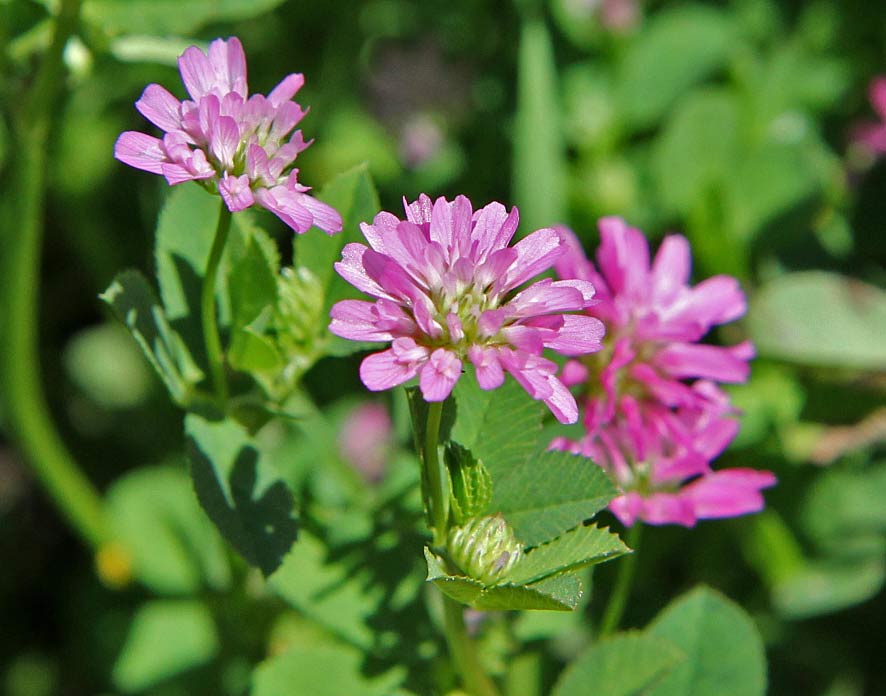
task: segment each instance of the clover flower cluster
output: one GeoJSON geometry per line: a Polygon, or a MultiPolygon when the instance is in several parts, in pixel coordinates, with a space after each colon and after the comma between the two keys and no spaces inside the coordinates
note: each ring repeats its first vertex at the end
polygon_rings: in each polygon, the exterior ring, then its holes
{"type": "Polygon", "coordinates": [[[348,243],[335,270],[346,280],[376,301],[344,300],[332,307],[330,331],[350,340],[391,342],[391,348],[364,358],[360,371],[362,382],[371,390],[386,390],[418,376],[420,389],[426,401],[445,401],[461,374],[465,361],[472,363],[480,387],[487,390],[499,387],[509,372],[533,398],[542,400],[562,423],[576,422],[578,415],[576,400],[556,376],[557,364],[542,355],[546,348],[571,356],[600,350],[604,328],[600,320],[583,314],[570,314],[587,308],[593,302],[594,288],[586,279],[538,280],[516,293],[516,289],[553,265],[568,250],[563,233],[551,228],[534,231],[512,247],[508,246],[518,227],[518,211],[494,202],[474,212],[468,198],[459,195],[454,201],[422,195],[415,203],[405,204],[406,221],[384,211],[360,228],[370,245],[348,243]]]}
{"type": "Polygon", "coordinates": [[[556,439],[551,447],[589,456],[609,472],[622,492],[609,507],[626,526],[640,520],[650,523],[692,525],[699,519],[726,517],[762,510],[763,500],[760,490],[776,483],[772,473],[749,469],[712,470],[711,463],[734,438],[739,427],[728,398],[716,383],[736,383],[746,381],[754,348],[749,342],[723,347],[698,343],[712,327],[732,321],[746,313],[746,300],[735,278],[719,275],[689,287],[691,261],[689,242],[679,234],[666,237],[652,262],[644,234],[615,217],[600,220],[601,244],[597,253],[598,270],[586,257],[576,236],[563,229],[573,252],[558,259],[556,269],[562,279],[583,279],[595,285],[597,303],[586,311],[604,322],[607,330],[604,350],[596,355],[566,363],[561,380],[582,390],[585,434],[580,440],[556,439]]]}
{"type": "Polygon", "coordinates": [[[308,146],[300,130],[293,130],[307,112],[292,99],[305,82],[301,74],[289,74],[267,95],[248,95],[246,61],[242,45],[237,38],[212,41],[206,54],[194,45],[186,49],[178,61],[181,77],[191,99],[180,101],[161,85],[149,84],[135,105],[140,113],[165,133],[161,139],[134,130],[122,133],[115,144],[115,157],[130,166],[164,176],[171,185],[193,180],[220,194],[229,210],[234,212],[258,205],[274,213],[296,232],[302,233],[314,225],[329,233],[341,231],[343,221],[336,210],[306,193],[309,189],[298,182],[294,163],[298,154],[308,146]]]}

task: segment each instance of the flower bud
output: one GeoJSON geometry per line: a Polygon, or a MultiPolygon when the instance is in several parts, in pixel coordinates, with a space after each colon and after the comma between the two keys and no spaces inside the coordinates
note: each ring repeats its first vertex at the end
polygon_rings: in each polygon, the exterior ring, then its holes
{"type": "Polygon", "coordinates": [[[515,566],[522,556],[523,550],[522,544],[517,540],[511,528],[500,514],[472,519],[464,525],[449,530],[448,548],[451,559],[465,575],[491,586],[499,581],[515,566]]]}

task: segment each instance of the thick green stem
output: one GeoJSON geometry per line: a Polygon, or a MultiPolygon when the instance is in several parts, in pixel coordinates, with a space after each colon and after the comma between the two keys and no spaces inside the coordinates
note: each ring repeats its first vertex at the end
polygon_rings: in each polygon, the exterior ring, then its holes
{"type": "Polygon", "coordinates": [[[215,394],[222,407],[226,404],[229,395],[225,372],[224,357],[218,327],[215,294],[219,268],[231,223],[232,215],[222,201],[215,235],[207,264],[201,292],[201,315],[207,359],[212,377],[215,394]]]}
{"type": "Polygon", "coordinates": [[[447,596],[443,594],[446,638],[450,653],[461,676],[465,687],[472,696],[500,696],[496,686],[486,674],[480,662],[477,650],[467,632],[464,620],[464,611],[463,606],[447,596]]]}
{"type": "Polygon", "coordinates": [[[428,413],[425,437],[425,450],[424,455],[425,477],[428,487],[427,496],[430,500],[429,523],[434,531],[434,543],[438,546],[445,544],[448,530],[448,509],[449,505],[448,476],[445,467],[441,466],[438,450],[439,433],[442,416],[443,402],[430,402],[428,406],[428,413]]]}
{"type": "MultiPolygon", "coordinates": [[[[443,546],[446,542],[449,525],[449,485],[448,474],[439,457],[439,434],[444,402],[429,402],[423,455],[424,473],[423,479],[427,486],[425,497],[429,502],[429,525],[434,529],[434,545],[443,546]]],[[[494,684],[484,671],[478,657],[476,649],[467,633],[465,625],[462,606],[447,596],[442,594],[444,606],[444,622],[446,639],[451,656],[468,692],[473,696],[499,696],[494,684]]]]}
{"type": "Polygon", "coordinates": [[[14,165],[15,174],[7,191],[8,197],[2,213],[5,290],[3,313],[4,325],[0,337],[0,362],[7,423],[11,434],[41,481],[64,515],[85,541],[96,548],[108,538],[102,501],[98,493],[78,467],[55,428],[43,392],[39,359],[39,284],[49,140],[59,108],[57,101],[62,74],[62,55],[65,44],[76,28],[80,5],[80,0],[63,0],[55,24],[52,41],[23,109],[15,123],[17,146],[14,165]]]}
{"type": "Polygon", "coordinates": [[[626,543],[634,551],[621,561],[616,581],[600,623],[599,637],[604,638],[617,630],[627,604],[636,567],[638,549],[643,525],[638,521],[628,531],[626,543]]]}

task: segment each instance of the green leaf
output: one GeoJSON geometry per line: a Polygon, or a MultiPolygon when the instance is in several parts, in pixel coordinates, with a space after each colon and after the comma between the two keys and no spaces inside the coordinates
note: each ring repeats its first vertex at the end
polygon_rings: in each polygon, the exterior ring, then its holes
{"type": "MultiPolygon", "coordinates": [[[[295,266],[307,268],[317,281],[323,297],[323,310],[320,314],[326,324],[330,309],[335,302],[348,298],[366,299],[363,294],[340,277],[334,270],[334,263],[340,261],[342,250],[347,243],[366,243],[359,226],[361,222],[371,222],[380,209],[380,203],[367,165],[363,164],[337,176],[319,191],[316,197],[339,211],[343,221],[342,233],[331,235],[322,234],[315,230],[303,235],[296,236],[294,243],[295,266]]],[[[336,355],[345,355],[365,348],[367,344],[342,339],[324,332],[330,342],[329,350],[336,355]]]]}
{"type": "Polygon", "coordinates": [[[577,527],[545,544],[528,550],[506,577],[508,581],[517,584],[529,584],[554,575],[575,571],[583,567],[613,559],[630,551],[618,536],[607,529],[589,525],[577,527]]]}
{"type": "Polygon", "coordinates": [[[187,406],[194,388],[205,376],[194,361],[182,338],[172,329],[166,316],[147,280],[137,271],[125,271],[116,277],[114,281],[100,298],[109,305],[116,318],[124,323],[138,343],[151,364],[166,386],[173,400],[182,407],[187,406]]]}
{"type": "Polygon", "coordinates": [[[523,229],[534,230],[567,221],[566,196],[565,148],[556,68],[550,34],[543,19],[532,17],[524,20],[521,28],[518,61],[517,110],[515,120],[513,142],[513,198],[520,210],[523,229]]]}
{"type": "Polygon", "coordinates": [[[839,553],[823,559],[809,562],[800,569],[773,587],[773,602],[781,615],[793,619],[802,619],[837,612],[865,601],[878,594],[886,581],[886,545],[881,538],[862,538],[850,543],[839,553]]]}
{"type": "Polygon", "coordinates": [[[477,460],[469,451],[457,443],[451,442],[445,448],[445,460],[450,479],[451,507],[454,524],[463,524],[470,519],[485,514],[492,497],[492,479],[481,460],[477,460]]]}
{"type": "Polygon", "coordinates": [[[120,654],[113,667],[112,678],[116,687],[125,693],[136,693],[157,684],[186,670],[205,664],[215,656],[219,647],[215,627],[210,613],[203,603],[193,600],[155,600],[142,605],[136,613],[120,654]]]}
{"type": "Polygon", "coordinates": [[[171,467],[146,467],[130,472],[114,482],[106,496],[108,512],[115,536],[130,555],[134,575],[157,594],[193,594],[208,586],[216,590],[225,589],[231,580],[225,550],[219,537],[201,510],[185,470],[171,467]]]}
{"type": "Polygon", "coordinates": [[[402,667],[396,667],[376,676],[369,677],[363,673],[364,655],[358,650],[347,646],[331,644],[321,644],[310,646],[295,645],[289,650],[262,663],[254,673],[250,696],[294,696],[300,694],[316,696],[391,696],[405,679],[407,671],[402,667]]]}
{"type": "Polygon", "coordinates": [[[608,504],[616,494],[616,490],[606,474],[592,460],[564,452],[542,452],[505,471],[493,470],[493,502],[490,509],[501,512],[514,529],[518,539],[528,546],[537,546],[591,518],[608,504]]]}
{"type": "Polygon", "coordinates": [[[820,271],[810,271],[786,274],[764,285],[753,299],[748,316],[750,332],[760,355],[811,365],[877,371],[886,370],[886,343],[882,340],[886,332],[886,293],[871,285],[837,274],[820,271]]]}
{"type": "Polygon", "coordinates": [[[488,587],[479,581],[468,577],[448,574],[443,560],[426,548],[425,555],[428,566],[427,580],[434,583],[444,594],[459,602],[480,610],[542,610],[571,611],[577,606],[583,592],[579,578],[575,575],[562,575],[525,585],[507,583],[488,587]]]}
{"type": "Polygon", "coordinates": [[[67,375],[91,401],[106,409],[126,409],[135,407],[144,402],[151,393],[154,381],[139,349],[132,341],[126,330],[115,321],[91,326],[78,332],[65,348],[63,357],[67,375]]]}
{"type": "Polygon", "coordinates": [[[192,478],[201,505],[229,543],[251,563],[259,567],[266,576],[277,569],[297,537],[298,521],[292,496],[276,469],[266,461],[244,428],[232,421],[209,421],[190,413],[185,421],[192,478]]]}
{"type": "Polygon", "coordinates": [[[741,151],[739,136],[739,111],[736,97],[722,89],[693,92],[681,100],[670,116],[660,137],[653,142],[652,173],[665,208],[674,213],[687,214],[710,186],[719,186],[732,172],[741,151]]]}
{"type": "Polygon", "coordinates": [[[283,564],[269,579],[269,584],[273,591],[291,605],[326,628],[341,639],[364,650],[372,649],[376,634],[370,626],[370,621],[376,614],[384,595],[382,586],[371,586],[364,571],[353,572],[344,564],[327,563],[327,550],[319,540],[307,532],[302,532],[299,542],[285,558],[283,564]]]}
{"type": "Polygon", "coordinates": [[[633,127],[644,128],[653,125],[690,87],[722,67],[728,59],[733,37],[730,19],[720,10],[699,4],[674,7],[655,14],[643,32],[637,32],[616,72],[617,99],[623,118],[633,127]]]}
{"type": "Polygon", "coordinates": [[[650,696],[763,696],[766,689],[766,666],[763,645],[754,623],[740,607],[711,589],[700,587],[684,595],[669,605],[655,620],[647,630],[648,635],[669,641],[685,653],[686,658],[646,693],[650,696]]]}
{"type": "Polygon", "coordinates": [[[547,407],[533,399],[513,380],[508,378],[502,386],[494,390],[482,390],[477,383],[471,368],[458,382],[453,392],[456,405],[456,421],[451,431],[451,438],[469,450],[477,458],[483,461],[494,480],[500,473],[507,472],[524,462],[538,447],[542,420],[547,407]]]}
{"type": "Polygon", "coordinates": [[[886,533],[886,507],[883,503],[886,498],[886,461],[857,469],[832,469],[817,478],[811,489],[803,506],[802,517],[806,531],[821,545],[839,548],[847,538],[854,538],[863,535],[868,536],[886,533]]]}
{"type": "Polygon", "coordinates": [[[631,631],[613,636],[592,645],[572,662],[562,674],[554,688],[551,696],[584,696],[592,689],[594,693],[604,694],[608,696],[639,696],[647,688],[686,658],[681,650],[667,640],[641,632],[631,631]]]}
{"type": "Polygon", "coordinates": [[[281,4],[284,0],[86,0],[82,11],[84,19],[99,26],[109,34],[129,33],[147,35],[190,34],[200,27],[210,23],[215,24],[240,20],[260,15],[281,4]]]}
{"type": "Polygon", "coordinates": [[[229,286],[231,309],[231,329],[234,336],[253,322],[264,311],[275,304],[277,299],[277,276],[280,262],[278,252],[274,243],[263,230],[255,228],[243,240],[242,248],[238,250],[236,259],[232,260],[229,277],[229,286]]]}
{"type": "MultiPolygon", "coordinates": [[[[180,333],[194,355],[201,359],[205,350],[200,319],[200,296],[206,265],[215,234],[222,202],[220,197],[209,194],[199,186],[186,184],[172,188],[159,216],[155,239],[155,259],[161,299],[170,323],[180,333]]],[[[249,210],[233,215],[230,234],[219,273],[217,292],[221,327],[230,324],[229,279],[231,264],[249,248],[253,234],[258,235],[249,210]]],[[[257,238],[255,242],[265,254],[269,253],[267,246],[257,238]]]]}

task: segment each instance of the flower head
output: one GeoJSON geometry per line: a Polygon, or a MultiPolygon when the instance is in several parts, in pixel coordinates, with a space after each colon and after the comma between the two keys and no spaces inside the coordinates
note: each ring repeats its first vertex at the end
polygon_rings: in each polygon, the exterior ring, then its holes
{"type": "Polygon", "coordinates": [[[415,203],[405,205],[406,221],[384,211],[361,227],[369,245],[349,244],[343,250],[342,261],[335,265],[339,274],[354,286],[377,299],[373,302],[346,299],[332,307],[330,330],[341,337],[361,341],[391,341],[390,349],[365,357],[360,372],[363,383],[371,390],[389,389],[418,375],[421,392],[427,401],[444,401],[461,375],[464,360],[473,364],[479,384],[485,390],[501,386],[507,371],[534,397],[544,401],[561,422],[574,422],[578,416],[576,401],[555,375],[558,365],[542,356],[545,347],[573,356],[599,350],[604,327],[597,318],[569,313],[590,307],[595,288],[586,279],[540,280],[515,293],[516,289],[550,266],[568,250],[561,232],[549,228],[538,230],[509,248],[518,223],[518,212],[494,202],[474,212],[468,199],[461,195],[451,202],[441,197],[434,202],[423,194],[415,203]]]}
{"type": "Polygon", "coordinates": [[[886,154],[886,76],[880,76],[871,81],[868,92],[870,102],[880,121],[876,123],[868,123],[859,127],[855,134],[855,139],[873,154],[886,154]]]}
{"type": "Polygon", "coordinates": [[[230,211],[239,211],[256,204],[273,212],[299,234],[314,225],[330,233],[341,231],[342,221],[335,209],[306,194],[309,188],[298,183],[294,162],[298,154],[308,146],[299,130],[292,131],[307,112],[291,99],[305,82],[302,74],[290,74],[268,95],[248,95],[245,55],[240,41],[236,37],[226,40],[218,39],[212,42],[207,53],[195,46],[187,48],[178,60],[181,77],[191,99],[180,101],[159,84],[148,85],[135,105],[140,113],[165,133],[161,139],[135,131],[122,132],[115,145],[115,157],[130,166],[164,176],[171,185],[193,180],[220,194],[230,211]]]}
{"type": "Polygon", "coordinates": [[[562,231],[573,251],[555,263],[560,278],[590,280],[597,290],[598,303],[586,310],[606,324],[606,346],[597,355],[566,363],[561,379],[569,386],[582,385],[586,434],[577,442],[558,437],[551,447],[586,454],[608,471],[623,494],[611,502],[610,509],[627,525],[639,519],[655,524],[675,523],[690,526],[699,518],[732,516],[761,509],[760,489],[775,483],[770,472],[735,473],[746,470],[712,471],[710,464],[736,436],[738,427],[728,397],[715,382],[745,382],[754,348],[748,341],[728,348],[698,343],[712,327],[736,319],[746,312],[746,300],[735,278],[717,275],[692,287],[688,285],[691,260],[688,240],[676,234],[666,238],[652,261],[644,235],[616,217],[600,220],[601,244],[597,254],[599,270],[586,258],[577,238],[567,230],[562,231]]]}

